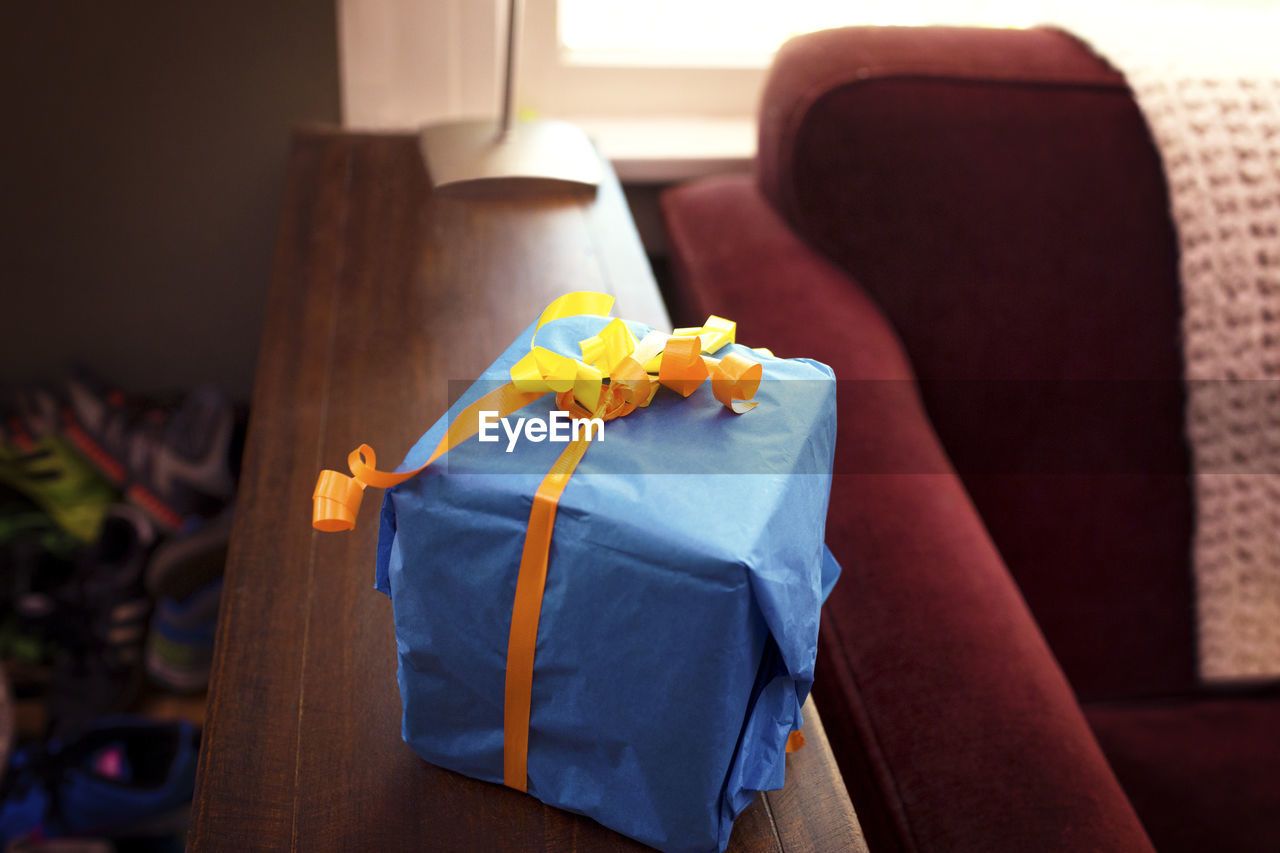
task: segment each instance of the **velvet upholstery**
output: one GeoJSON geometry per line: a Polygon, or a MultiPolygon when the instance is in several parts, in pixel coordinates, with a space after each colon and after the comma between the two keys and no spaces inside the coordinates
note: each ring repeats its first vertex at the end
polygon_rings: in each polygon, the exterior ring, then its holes
{"type": "Polygon", "coordinates": [[[1060,670],[928,423],[897,336],[865,293],[835,266],[808,248],[784,225],[747,180],[730,178],[690,185],[667,197],[666,212],[678,278],[689,285],[690,311],[733,315],[742,342],[764,341],[779,355],[807,355],[837,366],[839,438],[826,540],[845,570],[824,610],[815,689],[834,750],[872,850],[1146,850],[1144,832],[1111,773],[1060,670]],[[805,323],[779,323],[778,319],[803,316],[805,323]]]}
{"type": "Polygon", "coordinates": [[[1271,851],[1280,849],[1280,694],[1267,697],[1209,698],[1128,705],[1103,705],[1088,709],[1088,718],[1116,773],[1159,850],[1169,853],[1195,853],[1199,851],[1271,851]]]}
{"type": "Polygon", "coordinates": [[[758,168],[764,194],[810,244],[833,259],[874,296],[904,340],[936,430],[1075,688],[1088,697],[1182,689],[1189,685],[1194,667],[1188,454],[1182,431],[1176,249],[1159,162],[1140,115],[1121,79],[1066,35],[1045,30],[935,31],[929,40],[908,29],[825,32],[783,48],[765,94],[758,168]],[[1082,437],[1081,416],[1098,411],[1098,398],[1135,404],[1100,433],[1082,437]]]}
{"type": "Polygon", "coordinates": [[[1123,79],[1069,37],[1053,31],[857,28],[802,36],[779,52],[763,97],[756,176],[709,179],[670,191],[662,198],[675,280],[671,306],[678,324],[696,324],[712,312],[737,319],[741,341],[823,360],[837,371],[840,427],[827,540],[846,571],[824,610],[814,694],[872,850],[1148,850],[1144,822],[1161,849],[1280,849],[1280,827],[1249,814],[1277,797],[1278,706],[1243,696],[1207,699],[1196,689],[1188,448],[1183,437],[1177,253],[1158,156],[1123,79]],[[1231,809],[1220,807],[1223,787],[1248,788],[1231,809]],[[1270,734],[1267,748],[1250,751],[1249,739],[1270,734]],[[1222,847],[1192,846],[1210,837],[1224,840],[1222,847]]]}

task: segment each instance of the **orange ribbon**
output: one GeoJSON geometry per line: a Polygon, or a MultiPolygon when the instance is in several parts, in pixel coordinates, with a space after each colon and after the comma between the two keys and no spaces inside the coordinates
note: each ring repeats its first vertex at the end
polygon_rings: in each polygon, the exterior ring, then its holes
{"type": "Polygon", "coordinates": [[[806,745],[806,740],[801,730],[798,729],[791,732],[786,743],[785,750],[786,754],[790,754],[795,752],[802,748],[806,745]]]}
{"type": "MultiPolygon", "coordinates": [[[[660,383],[688,398],[710,375],[714,397],[737,415],[752,409],[763,366],[735,352],[718,359],[707,356],[734,341],[734,323],[712,316],[702,328],[677,330],[672,336],[653,331],[638,343],[622,321],[615,319],[594,336],[581,342],[584,360],[578,361],[534,345],[538,329],[553,320],[578,314],[608,315],[613,299],[605,294],[578,291],[556,299],[539,317],[529,351],[511,370],[512,381],[474,401],[456,417],[425,464],[404,472],[378,471],[374,450],[364,443],[348,455],[349,476],[330,470],[321,471],[313,496],[313,527],[326,533],[353,529],[365,487],[391,488],[417,475],[452,448],[478,433],[480,411],[497,411],[500,419],[553,391],[557,394],[557,406],[574,417],[612,420],[649,405],[660,383]]],[[[504,785],[523,791],[527,790],[527,757],[535,644],[548,566],[549,550],[558,504],[571,475],[585,454],[589,440],[585,435],[570,442],[535,491],[519,568],[509,636],[504,697],[504,785]]]]}
{"type": "Polygon", "coordinates": [[[368,444],[362,444],[348,455],[349,476],[327,469],[320,473],[313,495],[313,528],[323,532],[341,532],[353,529],[366,486],[387,489],[406,481],[424,470],[446,452],[479,432],[479,412],[484,411],[498,411],[498,417],[505,417],[543,396],[541,392],[521,392],[508,383],[482,397],[462,411],[450,425],[429,459],[421,466],[405,472],[387,472],[376,470],[376,453],[368,444]]]}

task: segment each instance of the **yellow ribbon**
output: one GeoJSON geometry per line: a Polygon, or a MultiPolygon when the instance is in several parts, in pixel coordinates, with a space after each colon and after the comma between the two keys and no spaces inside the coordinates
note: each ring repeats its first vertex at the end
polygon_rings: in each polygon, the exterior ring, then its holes
{"type": "MultiPolygon", "coordinates": [[[[571,358],[536,345],[537,331],[553,320],[583,314],[607,316],[612,308],[613,296],[584,291],[566,294],[552,302],[539,316],[528,352],[510,370],[511,381],[474,402],[455,418],[427,462],[405,473],[378,471],[373,449],[363,444],[348,456],[349,476],[330,470],[321,471],[313,496],[313,527],[329,533],[353,528],[365,487],[389,488],[414,477],[447,451],[478,433],[480,411],[497,411],[500,419],[553,391],[559,408],[574,416],[612,420],[649,405],[661,384],[688,398],[709,376],[715,398],[737,415],[750,410],[762,376],[762,365],[735,352],[718,359],[709,355],[734,342],[735,323],[712,315],[701,328],[677,329],[671,336],[654,330],[638,342],[622,320],[613,319],[598,333],[580,342],[583,359],[571,358]]],[[[569,479],[584,455],[590,440],[585,435],[570,442],[536,489],[519,568],[509,636],[504,701],[504,784],[526,791],[528,734],[535,644],[557,505],[569,479]]]]}

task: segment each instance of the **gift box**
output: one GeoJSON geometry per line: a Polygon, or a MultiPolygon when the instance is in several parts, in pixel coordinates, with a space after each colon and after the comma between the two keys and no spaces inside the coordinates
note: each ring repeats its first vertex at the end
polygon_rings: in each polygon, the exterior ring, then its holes
{"type": "Polygon", "coordinates": [[[717,318],[669,337],[607,316],[610,298],[575,293],[550,306],[412,448],[395,474],[380,472],[368,446],[351,454],[352,478],[326,471],[317,487],[317,528],[349,527],[365,485],[390,486],[383,499],[375,585],[393,601],[404,740],[427,761],[473,777],[506,784],[665,851],[723,851],[735,819],[759,791],[783,787],[786,755],[813,677],[820,607],[840,571],[822,544],[836,431],[835,380],[829,367],[806,359],[783,359],[733,343],[733,325],[717,318]]]}

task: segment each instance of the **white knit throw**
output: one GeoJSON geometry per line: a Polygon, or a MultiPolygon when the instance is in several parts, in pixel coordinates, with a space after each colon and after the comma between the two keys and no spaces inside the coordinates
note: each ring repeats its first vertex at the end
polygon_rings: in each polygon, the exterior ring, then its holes
{"type": "Polygon", "coordinates": [[[1193,549],[1201,679],[1212,682],[1280,677],[1280,58],[1280,19],[1270,14],[1257,17],[1216,15],[1184,26],[1180,22],[1122,26],[1071,23],[1074,31],[1126,76],[1163,160],[1181,255],[1183,353],[1188,386],[1186,424],[1194,466],[1195,523],[1193,549]]]}

